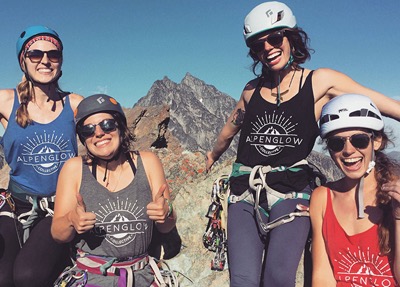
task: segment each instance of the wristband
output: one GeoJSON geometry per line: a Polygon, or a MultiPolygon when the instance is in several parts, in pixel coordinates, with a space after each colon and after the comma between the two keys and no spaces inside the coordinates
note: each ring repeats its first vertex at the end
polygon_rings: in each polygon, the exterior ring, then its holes
{"type": "Polygon", "coordinates": [[[173,208],[172,203],[168,200],[170,199],[165,198],[166,203],[167,201],[168,207],[169,209],[166,217],[168,218],[172,218],[173,214],[173,208]]]}

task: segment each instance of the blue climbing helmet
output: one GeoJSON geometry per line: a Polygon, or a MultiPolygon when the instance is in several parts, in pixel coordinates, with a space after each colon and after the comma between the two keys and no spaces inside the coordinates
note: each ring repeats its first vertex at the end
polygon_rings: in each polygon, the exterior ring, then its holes
{"type": "Polygon", "coordinates": [[[53,30],[45,26],[39,25],[35,25],[37,26],[31,26],[25,29],[20,35],[17,41],[16,46],[16,52],[18,61],[20,61],[20,57],[23,49],[28,42],[35,37],[40,36],[49,36],[49,39],[53,38],[57,41],[53,43],[57,46],[59,46],[59,50],[62,51],[63,49],[63,45],[61,39],[60,40],[58,33],[53,30]],[[55,43],[58,42],[58,45],[55,43]]]}

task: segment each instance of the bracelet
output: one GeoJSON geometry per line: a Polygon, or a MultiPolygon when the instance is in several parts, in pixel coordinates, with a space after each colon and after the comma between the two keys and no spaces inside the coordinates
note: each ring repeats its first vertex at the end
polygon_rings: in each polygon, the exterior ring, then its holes
{"type": "Polygon", "coordinates": [[[168,218],[172,218],[173,214],[173,208],[172,203],[168,200],[170,199],[165,198],[166,203],[167,201],[168,207],[169,209],[166,217],[168,218]]]}

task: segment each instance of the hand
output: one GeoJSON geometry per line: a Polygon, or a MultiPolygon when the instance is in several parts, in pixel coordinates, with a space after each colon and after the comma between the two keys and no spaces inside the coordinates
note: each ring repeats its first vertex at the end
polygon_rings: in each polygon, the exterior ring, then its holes
{"type": "Polygon", "coordinates": [[[169,209],[168,203],[166,201],[164,197],[164,193],[167,189],[167,185],[163,184],[155,196],[154,200],[147,205],[147,213],[150,219],[158,223],[164,223],[168,213],[169,209]]]}
{"type": "Polygon", "coordinates": [[[383,185],[382,188],[383,190],[388,192],[392,199],[392,201],[393,215],[395,219],[399,219],[400,221],[400,180],[395,180],[397,181],[390,182],[383,185]]]}
{"type": "Polygon", "coordinates": [[[211,168],[215,162],[215,161],[212,156],[212,152],[210,150],[208,153],[207,151],[206,158],[206,171],[207,173],[211,171],[211,168]]]}
{"type": "Polygon", "coordinates": [[[96,215],[92,212],[86,212],[86,206],[80,193],[76,194],[77,203],[75,209],[70,212],[70,216],[69,216],[71,224],[72,224],[78,234],[81,234],[86,232],[91,229],[95,226],[96,219],[96,215]]]}

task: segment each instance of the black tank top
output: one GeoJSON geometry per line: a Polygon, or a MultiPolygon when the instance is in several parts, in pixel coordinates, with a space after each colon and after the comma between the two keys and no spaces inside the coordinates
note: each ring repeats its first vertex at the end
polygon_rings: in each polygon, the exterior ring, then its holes
{"type": "MultiPolygon", "coordinates": [[[[283,102],[278,106],[263,99],[260,93],[261,85],[256,88],[247,106],[239,141],[236,162],[252,167],[256,165],[289,166],[307,157],[311,152],[319,132],[317,123],[315,119],[314,104],[314,97],[312,87],[312,77],[313,71],[311,71],[307,77],[302,88],[300,80],[299,92],[291,99],[283,102]]],[[[269,185],[282,192],[295,190],[298,191],[303,189],[308,183],[308,171],[298,173],[288,172],[281,172],[271,173],[267,176],[269,185]]]]}

